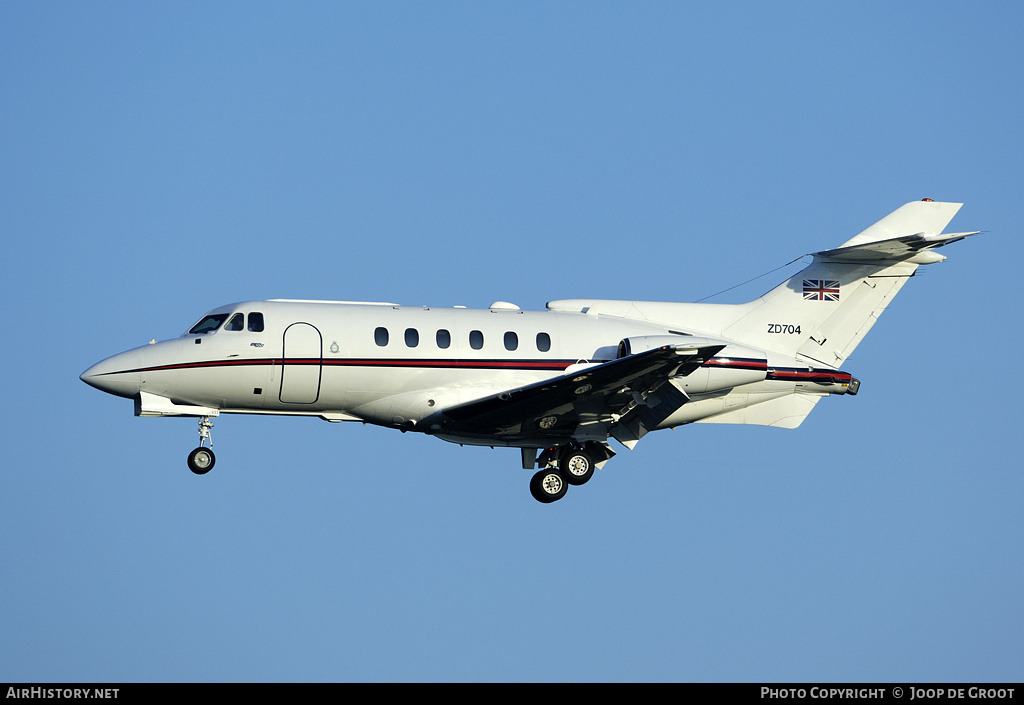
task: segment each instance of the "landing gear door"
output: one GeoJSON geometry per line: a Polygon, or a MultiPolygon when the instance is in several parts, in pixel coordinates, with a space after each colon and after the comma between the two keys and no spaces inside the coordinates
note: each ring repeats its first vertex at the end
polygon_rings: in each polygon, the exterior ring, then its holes
{"type": "Polygon", "coordinates": [[[287,328],[284,334],[280,392],[279,398],[282,403],[311,404],[318,400],[321,381],[322,355],[322,338],[318,329],[307,323],[294,323],[287,328]]]}

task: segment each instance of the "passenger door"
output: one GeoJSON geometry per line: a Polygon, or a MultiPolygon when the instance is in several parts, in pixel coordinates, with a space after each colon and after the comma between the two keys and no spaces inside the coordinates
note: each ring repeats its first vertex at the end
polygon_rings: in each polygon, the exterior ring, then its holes
{"type": "Polygon", "coordinates": [[[321,380],[322,354],[322,336],[317,328],[307,323],[293,323],[284,332],[281,380],[279,399],[282,403],[311,404],[318,400],[321,380]]]}

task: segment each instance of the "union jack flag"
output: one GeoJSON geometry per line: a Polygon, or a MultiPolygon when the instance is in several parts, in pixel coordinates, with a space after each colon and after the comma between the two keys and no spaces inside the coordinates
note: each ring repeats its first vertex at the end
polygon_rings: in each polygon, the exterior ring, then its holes
{"type": "Polygon", "coordinates": [[[833,301],[839,301],[840,285],[839,281],[831,280],[803,280],[803,300],[833,301]]]}

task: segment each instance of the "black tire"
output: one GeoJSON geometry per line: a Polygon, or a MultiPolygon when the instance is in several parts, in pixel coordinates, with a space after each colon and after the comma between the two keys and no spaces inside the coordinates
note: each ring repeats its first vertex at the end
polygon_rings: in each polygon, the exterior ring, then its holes
{"type": "Polygon", "coordinates": [[[533,476],[530,483],[530,490],[532,495],[539,503],[550,503],[562,498],[567,492],[568,484],[559,471],[552,469],[542,469],[533,476]]]}
{"type": "Polygon", "coordinates": [[[595,467],[593,460],[587,452],[577,449],[572,449],[565,452],[561,457],[559,463],[559,468],[567,483],[576,486],[582,485],[590,480],[594,473],[595,467]]]}
{"type": "Polygon", "coordinates": [[[214,466],[215,462],[215,456],[211,448],[200,447],[193,450],[188,457],[188,466],[191,471],[198,475],[203,475],[210,471],[214,466]]]}

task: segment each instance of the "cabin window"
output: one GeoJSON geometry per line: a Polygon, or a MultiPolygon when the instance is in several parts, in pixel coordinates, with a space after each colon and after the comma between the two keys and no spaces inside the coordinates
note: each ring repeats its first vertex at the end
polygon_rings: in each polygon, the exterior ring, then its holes
{"type": "Polygon", "coordinates": [[[239,331],[243,330],[244,324],[244,314],[240,313],[237,313],[232,316],[224,327],[224,330],[229,331],[239,331]]]}
{"type": "Polygon", "coordinates": [[[549,352],[551,345],[551,340],[549,334],[542,332],[537,334],[536,339],[536,343],[537,349],[541,352],[549,352]]]}
{"type": "Polygon", "coordinates": [[[504,345],[506,350],[513,351],[517,349],[518,345],[518,337],[516,333],[509,331],[504,334],[504,345]]]}
{"type": "Polygon", "coordinates": [[[220,326],[228,317],[228,313],[221,313],[219,314],[212,314],[206,316],[189,330],[189,334],[202,334],[211,333],[217,330],[220,326]]]}
{"type": "Polygon", "coordinates": [[[439,329],[436,334],[436,343],[438,348],[445,349],[449,348],[451,344],[451,335],[449,331],[445,329],[439,329]]]}
{"type": "Polygon", "coordinates": [[[475,350],[479,350],[483,347],[484,341],[483,333],[477,329],[470,332],[469,337],[470,346],[475,350]]]}
{"type": "Polygon", "coordinates": [[[405,342],[408,347],[417,347],[419,342],[419,335],[417,329],[411,328],[405,329],[405,342]]]}
{"type": "Polygon", "coordinates": [[[253,312],[248,314],[248,326],[247,330],[250,332],[264,332],[264,318],[262,312],[253,312]]]}
{"type": "Polygon", "coordinates": [[[388,345],[389,339],[389,334],[387,329],[383,327],[377,327],[374,332],[374,339],[377,345],[382,347],[388,345]]]}

